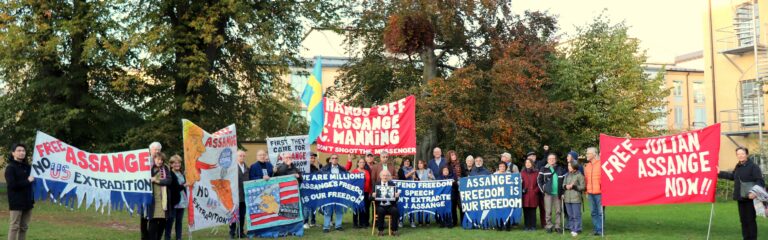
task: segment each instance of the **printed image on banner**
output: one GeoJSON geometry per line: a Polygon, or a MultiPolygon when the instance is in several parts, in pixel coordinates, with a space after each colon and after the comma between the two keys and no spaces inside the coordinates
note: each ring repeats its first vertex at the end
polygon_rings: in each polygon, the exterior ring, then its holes
{"type": "Polygon", "coordinates": [[[720,146],[720,123],[705,128],[690,132],[675,135],[651,138],[626,138],[614,137],[601,134],[600,139],[601,180],[602,202],[604,206],[617,206],[709,202],[714,202],[720,146]]]}
{"type": "Polygon", "coordinates": [[[303,206],[311,211],[315,211],[324,206],[339,205],[351,209],[355,212],[362,210],[364,197],[363,188],[366,176],[362,173],[353,174],[349,173],[342,173],[340,174],[308,174],[303,176],[300,189],[301,193],[303,206]]]}
{"type": "Polygon", "coordinates": [[[446,217],[451,214],[451,193],[453,180],[421,181],[413,181],[393,180],[397,187],[399,194],[398,203],[398,208],[402,217],[412,213],[428,213],[434,215],[446,217]]]}
{"type": "Polygon", "coordinates": [[[324,99],[325,115],[324,128],[317,140],[317,149],[321,152],[343,154],[356,154],[361,155],[370,150],[377,156],[383,151],[387,151],[390,155],[416,155],[416,132],[415,115],[416,101],[413,95],[398,101],[369,108],[349,107],[328,98],[324,99]]]}
{"type": "Polygon", "coordinates": [[[239,206],[237,163],[236,165],[237,139],[235,124],[231,125],[214,133],[210,134],[188,120],[183,119],[183,137],[184,153],[185,175],[187,183],[194,185],[188,189],[189,199],[188,213],[189,229],[193,231],[228,224],[236,220],[239,206]]]}
{"type": "Polygon", "coordinates": [[[282,156],[285,152],[291,154],[293,162],[292,163],[296,168],[300,169],[305,173],[310,173],[310,150],[311,150],[307,135],[303,135],[299,136],[290,136],[271,138],[266,138],[269,159],[273,166],[277,166],[282,163],[282,156]]]}
{"type": "Polygon", "coordinates": [[[300,198],[298,180],[293,176],[272,177],[270,180],[256,180],[244,182],[244,189],[246,201],[246,228],[251,236],[268,238],[272,238],[290,235],[303,236],[303,213],[300,198]]]}
{"type": "Polygon", "coordinates": [[[522,212],[522,197],[521,178],[519,173],[512,173],[510,174],[498,174],[483,176],[476,176],[461,178],[459,186],[462,209],[466,216],[462,221],[462,227],[466,229],[479,228],[491,228],[499,226],[507,221],[511,224],[520,223],[522,212]]]}
{"type": "Polygon", "coordinates": [[[35,145],[32,153],[33,157],[31,175],[36,178],[33,188],[35,199],[42,200],[50,198],[55,201],[63,203],[66,207],[74,207],[76,201],[78,209],[85,203],[86,209],[93,205],[98,210],[104,211],[119,210],[126,208],[131,212],[143,210],[151,200],[151,193],[149,155],[149,150],[145,149],[114,153],[89,153],[72,146],[42,132],[37,131],[35,145]]]}

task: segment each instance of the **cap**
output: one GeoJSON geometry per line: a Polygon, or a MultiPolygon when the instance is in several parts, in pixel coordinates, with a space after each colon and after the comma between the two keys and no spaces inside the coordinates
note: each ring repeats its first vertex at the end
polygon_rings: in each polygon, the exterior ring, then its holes
{"type": "Polygon", "coordinates": [[[534,152],[529,152],[526,154],[526,158],[528,156],[534,155],[535,157],[536,153],[534,152]]]}
{"type": "Polygon", "coordinates": [[[312,152],[311,155],[312,157],[316,157],[319,155],[316,153],[312,152]]]}

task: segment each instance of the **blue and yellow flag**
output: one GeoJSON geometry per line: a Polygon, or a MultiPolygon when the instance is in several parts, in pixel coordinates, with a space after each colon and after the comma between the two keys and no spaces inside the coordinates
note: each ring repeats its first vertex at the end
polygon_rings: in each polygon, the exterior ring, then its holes
{"type": "Polygon", "coordinates": [[[322,78],[322,59],[317,56],[315,63],[314,69],[308,80],[301,97],[303,102],[307,106],[307,110],[310,120],[308,137],[310,144],[314,143],[321,133],[324,125],[324,106],[323,101],[322,78]]]}

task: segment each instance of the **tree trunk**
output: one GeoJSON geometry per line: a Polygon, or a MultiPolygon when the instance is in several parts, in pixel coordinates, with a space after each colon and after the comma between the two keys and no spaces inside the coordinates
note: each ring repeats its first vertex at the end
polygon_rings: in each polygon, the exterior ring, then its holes
{"type": "MultiPolygon", "coordinates": [[[[416,159],[425,160],[432,158],[431,152],[433,148],[437,146],[438,142],[437,135],[438,135],[439,127],[435,121],[430,121],[429,126],[425,134],[421,137],[421,141],[418,141],[417,146],[417,152],[416,159]]],[[[437,77],[437,57],[434,52],[434,48],[426,48],[421,51],[420,55],[423,65],[422,85],[424,90],[423,95],[425,96],[429,94],[427,87],[428,81],[436,77],[437,77]]]]}

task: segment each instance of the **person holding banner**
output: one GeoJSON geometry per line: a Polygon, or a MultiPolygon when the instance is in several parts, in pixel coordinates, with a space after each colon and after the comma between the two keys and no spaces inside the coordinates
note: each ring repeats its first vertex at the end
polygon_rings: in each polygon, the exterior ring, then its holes
{"type": "MultiPolygon", "coordinates": [[[[508,164],[508,162],[500,161],[497,168],[497,171],[492,174],[507,174],[509,173],[507,168],[508,164]]],[[[497,225],[496,230],[500,231],[504,230],[509,231],[511,231],[511,228],[512,224],[511,224],[508,219],[507,221],[501,222],[497,225]]]]}
{"type": "MultiPolygon", "coordinates": [[[[314,227],[316,223],[316,212],[314,211],[310,211],[305,209],[306,214],[304,214],[304,229],[309,229],[310,227],[314,227]]],[[[316,161],[318,156],[317,154],[313,152],[310,156],[310,173],[314,174],[315,173],[319,173],[321,168],[324,167],[316,161]]]]}
{"type": "Polygon", "coordinates": [[[171,183],[170,170],[164,165],[165,155],[161,152],[157,152],[153,157],[153,161],[154,163],[151,170],[152,194],[152,200],[148,206],[147,217],[149,220],[148,229],[149,239],[154,240],[158,240],[162,239],[166,224],[166,220],[168,212],[169,206],[171,206],[170,191],[168,187],[171,183]]]}
{"type": "Polygon", "coordinates": [[[505,165],[506,172],[514,173],[518,173],[519,171],[519,169],[516,164],[512,163],[511,158],[512,160],[511,154],[507,152],[505,152],[500,156],[501,162],[505,163],[506,167],[505,165]]]}
{"type": "Polygon", "coordinates": [[[546,221],[545,229],[549,233],[555,232],[560,233],[562,232],[561,225],[561,209],[562,201],[561,197],[563,193],[563,180],[567,170],[557,165],[557,155],[553,153],[550,153],[547,158],[547,165],[540,169],[537,182],[539,187],[544,194],[545,221],[546,221]]]}
{"type": "Polygon", "coordinates": [[[568,172],[564,180],[563,184],[565,191],[563,198],[568,216],[568,229],[570,229],[572,237],[576,237],[581,232],[582,228],[581,207],[582,197],[582,193],[585,189],[584,176],[578,171],[579,167],[579,163],[575,161],[569,161],[568,166],[568,172]]]}
{"type": "MultiPolygon", "coordinates": [[[[331,205],[323,207],[324,222],[323,225],[323,232],[326,233],[330,232],[330,225],[335,214],[335,221],[334,225],[336,231],[343,231],[342,225],[343,207],[338,205],[331,205]]],[[[334,154],[331,155],[328,163],[321,171],[321,173],[328,174],[337,174],[347,173],[346,169],[342,167],[338,164],[338,155],[334,154]]]]}
{"type": "Polygon", "coordinates": [[[388,170],[383,170],[378,174],[380,181],[376,185],[376,190],[372,195],[376,202],[375,206],[376,208],[378,235],[383,237],[385,234],[385,216],[390,215],[390,227],[393,236],[398,236],[398,226],[397,221],[392,220],[399,218],[399,211],[396,203],[399,196],[399,193],[394,189],[396,185],[391,180],[391,174],[388,170]],[[384,189],[389,189],[389,191],[382,190],[384,189]]]}
{"type": "Polygon", "coordinates": [[[31,176],[31,166],[26,161],[26,156],[27,147],[19,142],[11,146],[11,154],[7,160],[7,166],[5,170],[5,177],[7,185],[7,192],[10,215],[10,219],[8,236],[8,240],[25,239],[28,228],[28,224],[31,219],[31,211],[34,206],[33,184],[35,180],[34,176],[31,176]]]}
{"type": "MultiPolygon", "coordinates": [[[[145,240],[149,239],[148,227],[149,221],[145,214],[145,211],[141,211],[140,214],[140,228],[141,240],[145,240]]],[[[158,142],[153,142],[149,145],[149,149],[150,155],[148,161],[149,161],[147,165],[152,165],[152,162],[154,158],[154,156],[162,150],[162,145],[158,142]]]]}
{"type": "Polygon", "coordinates": [[[427,168],[427,164],[422,160],[418,160],[417,163],[417,167],[415,171],[416,173],[416,178],[421,181],[435,180],[435,177],[430,169],[427,168]]]}
{"type": "Polygon", "coordinates": [[[472,155],[468,155],[465,159],[466,173],[461,177],[468,177],[470,173],[473,168],[474,164],[474,158],[472,155]]]}
{"type": "MultiPolygon", "coordinates": [[[[435,179],[437,180],[454,180],[454,175],[450,170],[449,166],[444,166],[440,171],[440,175],[435,179]]],[[[450,228],[454,227],[453,220],[450,215],[447,217],[441,219],[443,220],[437,223],[440,223],[440,228],[450,228]]]]}
{"type": "Polygon", "coordinates": [[[748,240],[757,239],[758,233],[756,218],[756,213],[752,199],[756,198],[756,194],[749,192],[755,185],[765,187],[765,183],[760,168],[748,158],[749,152],[747,148],[740,147],[736,149],[736,155],[738,162],[733,171],[720,171],[718,177],[722,179],[733,180],[734,184],[733,198],[737,203],[742,232],[743,239],[748,240]]]}
{"type": "Polygon", "coordinates": [[[590,204],[591,212],[591,216],[593,227],[593,233],[596,237],[602,235],[603,217],[604,208],[602,207],[601,194],[601,161],[598,156],[596,147],[589,147],[586,152],[587,160],[588,162],[584,168],[587,197],[590,204]]]}
{"type": "Polygon", "coordinates": [[[249,180],[256,180],[261,179],[268,180],[273,174],[274,168],[267,157],[266,151],[262,150],[258,150],[256,154],[257,158],[256,162],[250,166],[249,175],[249,180]]]}
{"type": "Polygon", "coordinates": [[[467,173],[466,167],[459,162],[457,154],[454,150],[449,150],[447,154],[449,158],[448,162],[450,168],[453,172],[454,181],[452,186],[451,201],[452,216],[454,227],[458,225],[463,218],[463,214],[460,201],[459,180],[462,177],[466,177],[467,173]]]}
{"type": "MultiPolygon", "coordinates": [[[[365,175],[364,194],[364,202],[370,202],[371,186],[367,184],[370,180],[370,172],[365,169],[366,164],[365,160],[361,158],[357,160],[357,168],[352,170],[351,173],[355,174],[359,174],[361,173],[365,175]]],[[[363,208],[362,212],[353,214],[353,225],[357,228],[366,228],[370,227],[370,222],[368,222],[369,217],[368,216],[368,208],[363,208]]]]}
{"type": "MultiPolygon", "coordinates": [[[[404,158],[402,161],[401,166],[398,171],[398,178],[401,180],[416,180],[416,176],[415,178],[416,173],[415,169],[411,163],[411,160],[408,158],[404,158]]],[[[414,218],[414,214],[409,214],[408,216],[410,220],[410,224],[412,228],[416,228],[416,222],[414,218]]],[[[405,220],[404,217],[400,219],[399,220],[399,227],[402,227],[405,220]]]]}
{"type": "Polygon", "coordinates": [[[175,232],[177,240],[182,239],[182,224],[184,213],[188,204],[186,187],[190,186],[186,183],[184,174],[182,170],[182,158],[178,155],[173,155],[170,159],[171,171],[173,172],[170,174],[171,180],[170,185],[168,186],[170,194],[170,203],[168,210],[168,219],[166,223],[165,234],[165,239],[170,240],[175,225],[176,230],[175,232]]]}
{"type": "Polygon", "coordinates": [[[491,175],[491,174],[483,165],[483,158],[479,156],[474,158],[474,166],[470,172],[469,176],[478,176],[491,175]]]}
{"type": "Polygon", "coordinates": [[[492,174],[503,174],[508,173],[507,166],[508,166],[507,163],[503,162],[499,162],[497,169],[497,171],[492,174]]]}
{"type": "Polygon", "coordinates": [[[249,180],[249,169],[245,162],[246,154],[244,150],[237,150],[238,176],[239,201],[238,213],[238,217],[239,223],[231,223],[229,227],[230,231],[229,233],[231,238],[246,238],[244,223],[246,210],[245,197],[243,185],[243,182],[249,180]]]}
{"type": "Polygon", "coordinates": [[[436,146],[433,150],[433,159],[429,160],[428,165],[428,167],[431,172],[433,176],[437,176],[441,174],[439,170],[446,166],[447,162],[445,160],[442,156],[442,152],[440,148],[436,146]]]}
{"type": "Polygon", "coordinates": [[[301,170],[297,168],[294,166],[291,154],[286,152],[282,154],[282,164],[279,164],[276,171],[275,170],[274,176],[280,176],[293,175],[299,182],[300,184],[301,180],[301,170]]]}
{"type": "Polygon", "coordinates": [[[525,162],[524,168],[521,172],[523,197],[523,208],[525,231],[536,231],[536,210],[539,206],[540,198],[540,191],[537,184],[537,180],[539,171],[534,168],[534,160],[526,159],[525,162]]]}

